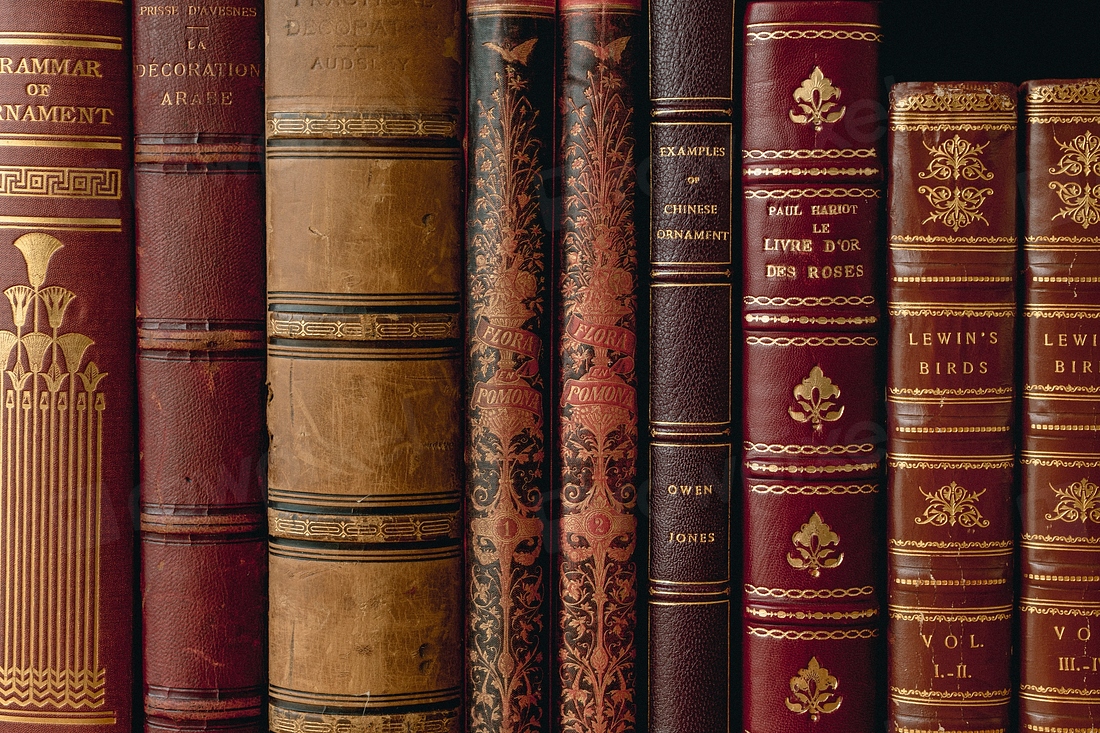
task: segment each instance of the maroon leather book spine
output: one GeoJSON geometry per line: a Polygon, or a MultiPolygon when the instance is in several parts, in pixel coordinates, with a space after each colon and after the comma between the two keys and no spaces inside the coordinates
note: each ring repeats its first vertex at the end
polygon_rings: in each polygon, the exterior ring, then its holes
{"type": "Polygon", "coordinates": [[[1092,729],[1100,712],[1100,640],[1092,640],[1092,627],[1100,614],[1100,448],[1100,327],[1100,212],[1094,195],[1100,185],[1100,79],[1030,81],[1022,87],[1024,155],[1023,304],[1022,420],[1021,439],[1020,637],[1019,718],[1021,731],[1040,733],[1057,730],[1078,731],[1092,729]]]}
{"type": "Polygon", "coordinates": [[[890,105],[889,255],[888,480],[888,723],[890,731],[1005,731],[1009,721],[1012,632],[1014,330],[1015,314],[1016,89],[1013,85],[994,83],[908,83],[893,87],[890,105]]]}
{"type": "Polygon", "coordinates": [[[743,729],[749,733],[779,733],[793,730],[868,731],[876,729],[878,690],[875,681],[880,642],[877,544],[881,529],[882,416],[877,396],[882,382],[878,367],[881,303],[877,293],[883,173],[878,58],[881,41],[877,2],[759,2],[750,4],[745,22],[743,181],[743,614],[743,729]]]}
{"type": "Polygon", "coordinates": [[[732,281],[734,181],[733,74],[734,0],[655,0],[650,3],[650,256],[649,505],[648,652],[649,730],[687,733],[730,731],[731,639],[731,526],[730,479],[733,460],[732,337],[733,286],[732,281]]]}
{"type": "Polygon", "coordinates": [[[33,3],[4,3],[0,8],[0,284],[9,305],[0,316],[0,580],[3,596],[0,606],[0,729],[22,733],[77,729],[116,733],[132,731],[132,632],[134,444],[134,328],[132,216],[129,182],[131,167],[130,61],[126,5],[121,2],[45,0],[33,3]]]}
{"type": "Polygon", "coordinates": [[[595,731],[629,733],[637,727],[636,695],[637,507],[637,461],[638,427],[636,362],[638,261],[635,210],[634,75],[645,37],[637,31],[641,7],[639,0],[563,0],[559,3],[561,136],[558,164],[564,172],[559,215],[559,308],[558,418],[560,466],[557,527],[560,556],[557,563],[556,728],[564,733],[595,731]]]}
{"type": "Polygon", "coordinates": [[[188,5],[133,5],[135,185],[138,333],[138,422],[141,462],[141,571],[145,731],[161,733],[209,728],[228,733],[257,733],[263,729],[266,547],[264,533],[264,425],[263,85],[263,7],[256,2],[227,6],[203,2],[188,5]]]}
{"type": "Polygon", "coordinates": [[[469,105],[467,129],[472,131],[467,199],[467,465],[466,488],[467,534],[467,729],[473,733],[533,733],[549,729],[550,576],[548,434],[550,318],[547,272],[552,234],[544,216],[543,177],[553,163],[555,1],[468,0],[469,105]]]}

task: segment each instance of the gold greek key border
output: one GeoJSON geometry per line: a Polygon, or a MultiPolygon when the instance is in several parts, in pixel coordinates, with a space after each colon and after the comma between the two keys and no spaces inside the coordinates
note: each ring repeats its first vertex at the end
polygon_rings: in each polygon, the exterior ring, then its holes
{"type": "Polygon", "coordinates": [[[754,443],[746,441],[742,444],[744,449],[767,454],[835,456],[870,453],[876,450],[875,445],[870,443],[826,446],[819,446],[795,444],[794,445],[754,443]]]}
{"type": "Polygon", "coordinates": [[[860,347],[877,346],[879,342],[876,337],[866,337],[862,336],[856,337],[847,336],[827,337],[769,337],[747,336],[746,343],[750,345],[789,347],[840,347],[855,346],[860,347]]]}
{"type": "Polygon", "coordinates": [[[121,196],[121,169],[20,166],[0,166],[0,196],[19,197],[23,196],[53,198],[74,198],[94,200],[118,200],[121,196]]]}
{"type": "Polygon", "coordinates": [[[360,112],[273,112],[268,114],[268,124],[270,135],[274,137],[305,138],[455,138],[458,130],[458,119],[451,115],[406,115],[364,111],[360,112]]]}
{"type": "Polygon", "coordinates": [[[799,485],[777,486],[755,484],[750,487],[750,491],[755,494],[772,495],[821,496],[856,495],[871,495],[880,493],[880,487],[875,484],[821,485],[799,485]]]}
{"type": "Polygon", "coordinates": [[[874,306],[877,299],[873,296],[826,296],[804,297],[784,297],[752,296],[743,296],[743,305],[749,306],[816,307],[859,306],[874,306]]]}
{"type": "Polygon", "coordinates": [[[882,193],[878,189],[870,188],[810,188],[808,189],[791,189],[765,190],[751,189],[744,191],[744,198],[749,199],[789,199],[812,198],[882,198],[882,193]]]}
{"type": "Polygon", "coordinates": [[[812,177],[825,176],[831,177],[840,176],[871,176],[881,173],[881,168],[876,167],[872,168],[804,168],[796,167],[788,168],[774,167],[770,168],[760,167],[745,167],[741,170],[745,176],[764,176],[779,175],[812,177]]]}
{"type": "Polygon", "coordinates": [[[744,584],[743,589],[747,594],[764,597],[797,600],[822,599],[834,599],[851,598],[874,595],[875,591],[874,586],[867,586],[838,589],[780,589],[744,584]]]}
{"type": "Polygon", "coordinates": [[[786,640],[811,641],[838,640],[873,639],[879,637],[879,631],[875,629],[824,631],[820,630],[810,631],[795,631],[779,629],[768,629],[750,626],[746,628],[748,634],[760,638],[766,638],[786,640]]]}
{"type": "Polygon", "coordinates": [[[784,473],[813,475],[820,474],[848,473],[878,470],[879,462],[822,466],[813,466],[795,465],[783,466],[749,461],[744,465],[751,470],[772,473],[784,473]]]}
{"type": "Polygon", "coordinates": [[[807,160],[877,158],[877,152],[874,148],[864,149],[830,149],[759,150],[742,150],[742,156],[744,160],[807,160]]]}

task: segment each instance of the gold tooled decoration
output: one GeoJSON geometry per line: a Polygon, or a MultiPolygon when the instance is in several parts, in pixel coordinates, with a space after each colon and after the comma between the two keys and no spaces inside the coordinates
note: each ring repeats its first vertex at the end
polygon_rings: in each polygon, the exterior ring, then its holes
{"type": "Polygon", "coordinates": [[[1029,104],[1042,103],[1083,104],[1100,104],[1100,82],[1091,80],[1079,83],[1063,84],[1054,84],[1033,86],[1029,89],[1026,100],[1029,104]]]}
{"type": "Polygon", "coordinates": [[[897,97],[892,102],[892,110],[897,112],[908,111],[931,112],[1016,112],[1016,100],[1006,95],[990,94],[985,92],[955,91],[941,88],[935,92],[915,93],[897,97]]]}
{"type": "Polygon", "coordinates": [[[838,405],[830,400],[840,396],[841,390],[823,372],[820,366],[816,365],[811,370],[809,376],[793,389],[793,395],[802,411],[789,406],[788,411],[791,418],[802,423],[811,423],[815,432],[822,433],[824,423],[838,421],[843,415],[845,407],[841,405],[838,409],[832,409],[838,405]]]}
{"type": "Polygon", "coordinates": [[[816,510],[811,516],[791,538],[798,556],[788,552],[786,559],[789,565],[796,570],[806,570],[811,577],[819,578],[822,570],[835,568],[842,564],[844,557],[843,551],[834,557],[835,549],[839,544],[840,538],[822,519],[816,510]]]}
{"type": "MultiPolygon", "coordinates": [[[[1052,217],[1052,221],[1059,218],[1071,220],[1087,230],[1089,226],[1100,224],[1100,186],[1094,187],[1087,181],[1050,181],[1049,188],[1054,190],[1064,207],[1052,217]]],[[[1084,178],[1100,175],[1100,138],[1089,130],[1065,144],[1054,135],[1054,142],[1064,151],[1057,165],[1048,169],[1049,174],[1084,178]]]]}
{"type": "Polygon", "coordinates": [[[1048,484],[1059,500],[1053,510],[1044,516],[1048,521],[1079,522],[1085,524],[1089,522],[1100,523],[1100,487],[1086,477],[1063,488],[1056,487],[1052,484],[1048,484]]]}
{"type": "Polygon", "coordinates": [[[828,670],[820,665],[816,657],[812,657],[806,668],[800,670],[790,681],[790,695],[785,701],[787,708],[798,715],[809,713],[811,721],[817,722],[823,714],[833,713],[842,705],[843,696],[834,696],[839,684],[836,677],[831,675],[828,670]]]}
{"type": "Polygon", "coordinates": [[[989,526],[989,521],[982,516],[977,506],[978,499],[985,493],[986,489],[975,492],[970,491],[953,481],[934,492],[930,493],[920,489],[921,494],[925,496],[928,503],[923,515],[914,519],[917,525],[952,526],[959,525],[966,528],[985,527],[989,526]]]}
{"type": "Polygon", "coordinates": [[[841,97],[841,90],[833,86],[831,80],[825,76],[820,67],[815,66],[809,77],[802,82],[792,95],[798,107],[789,111],[789,119],[798,124],[812,125],[816,131],[820,132],[826,123],[832,124],[842,120],[846,111],[846,107],[835,102],[841,97]]]}

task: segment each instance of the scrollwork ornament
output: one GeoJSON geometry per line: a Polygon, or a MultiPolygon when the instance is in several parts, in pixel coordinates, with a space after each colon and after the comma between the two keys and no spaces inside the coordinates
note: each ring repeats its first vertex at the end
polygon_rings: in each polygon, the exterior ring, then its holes
{"type": "Polygon", "coordinates": [[[990,523],[982,515],[977,506],[978,500],[986,492],[985,488],[974,493],[953,482],[932,493],[919,489],[929,503],[922,517],[914,518],[917,525],[931,525],[941,527],[946,525],[953,526],[957,524],[966,528],[987,527],[990,523]]]}
{"type": "Polygon", "coordinates": [[[1089,522],[1100,523],[1100,486],[1092,482],[1085,476],[1079,481],[1075,482],[1064,488],[1057,488],[1053,484],[1049,485],[1059,500],[1051,513],[1046,513],[1045,518],[1049,521],[1080,522],[1084,524],[1089,522]]]}
{"type": "Polygon", "coordinates": [[[843,697],[834,695],[839,686],[839,680],[830,674],[828,670],[820,665],[816,657],[812,657],[806,668],[799,670],[798,674],[791,678],[789,686],[791,693],[785,701],[786,707],[793,712],[800,715],[808,713],[811,721],[816,722],[820,720],[821,715],[835,712],[843,703],[843,697]]]}

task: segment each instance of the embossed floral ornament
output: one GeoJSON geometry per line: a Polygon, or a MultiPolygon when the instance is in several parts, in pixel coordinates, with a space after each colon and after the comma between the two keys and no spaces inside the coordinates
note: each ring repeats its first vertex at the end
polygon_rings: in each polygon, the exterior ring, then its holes
{"type": "MultiPolygon", "coordinates": [[[[993,180],[994,174],[986,169],[980,157],[989,143],[977,145],[957,135],[937,146],[924,145],[932,156],[926,170],[918,174],[921,179],[984,181],[993,180]]],[[[956,231],[979,220],[989,225],[980,209],[987,197],[993,195],[993,188],[963,187],[921,186],[917,191],[925,196],[934,209],[922,223],[933,221],[939,222],[956,231]]]]}
{"type": "Polygon", "coordinates": [[[816,657],[812,657],[806,668],[799,671],[797,675],[790,680],[791,695],[784,701],[788,709],[799,715],[809,713],[811,721],[817,722],[821,715],[835,712],[842,705],[843,697],[832,699],[839,685],[837,678],[831,675],[828,670],[820,665],[816,657]]]}
{"type": "Polygon", "coordinates": [[[915,518],[914,522],[921,525],[952,526],[958,524],[965,528],[986,527],[990,524],[982,515],[977,506],[978,500],[987,490],[972,492],[952,481],[949,485],[943,486],[933,494],[919,489],[929,503],[922,517],[915,518]]]}
{"type": "MultiPolygon", "coordinates": [[[[1093,187],[1090,183],[1074,181],[1067,182],[1051,181],[1048,188],[1054,190],[1064,206],[1051,219],[1066,218],[1078,224],[1084,229],[1100,223],[1100,186],[1093,187]]],[[[1067,143],[1063,143],[1055,137],[1054,141],[1062,149],[1063,154],[1057,166],[1048,170],[1053,175],[1067,175],[1075,177],[1100,176],[1100,138],[1088,131],[1067,143]]]]}
{"type": "Polygon", "coordinates": [[[810,76],[802,82],[799,88],[794,91],[793,96],[801,111],[800,114],[793,109],[789,111],[789,116],[792,121],[799,124],[812,124],[819,133],[823,128],[824,123],[835,123],[844,117],[846,107],[835,102],[841,97],[841,90],[833,86],[831,80],[823,75],[821,68],[816,65],[810,76]]]}
{"type": "Polygon", "coordinates": [[[1064,488],[1060,489],[1051,484],[1050,487],[1059,499],[1053,511],[1045,515],[1046,519],[1050,521],[1080,522],[1083,524],[1089,522],[1100,523],[1100,486],[1089,481],[1087,477],[1064,488]]]}
{"type": "Polygon", "coordinates": [[[792,541],[799,556],[790,553],[786,556],[788,563],[797,570],[807,570],[813,578],[820,577],[822,569],[831,569],[840,565],[844,557],[843,553],[833,557],[840,539],[822,519],[816,510],[806,523],[802,525],[799,531],[793,534],[792,541]]]}
{"type": "Polygon", "coordinates": [[[797,410],[793,407],[788,408],[789,415],[798,422],[811,423],[815,431],[822,432],[824,423],[838,420],[843,414],[845,408],[833,409],[836,405],[832,400],[841,394],[840,388],[833,384],[829,378],[825,376],[821,367],[815,365],[806,379],[793,389],[793,394],[801,409],[797,410]]]}

